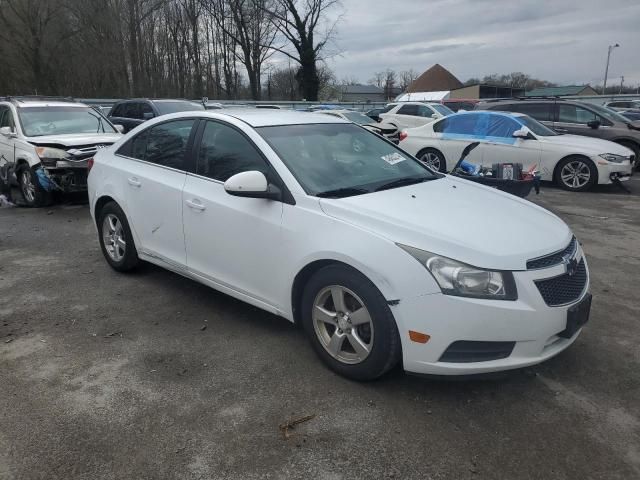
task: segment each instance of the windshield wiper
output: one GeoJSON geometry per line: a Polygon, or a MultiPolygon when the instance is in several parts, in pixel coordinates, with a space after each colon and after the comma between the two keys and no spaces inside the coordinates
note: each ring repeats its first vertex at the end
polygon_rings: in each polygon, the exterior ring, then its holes
{"type": "Polygon", "coordinates": [[[102,129],[102,132],[105,133],[104,127],[103,125],[103,121],[101,117],[90,112],[86,112],[90,115],[98,120],[98,127],[96,131],[96,133],[100,133],[100,129],[102,129]]]}
{"type": "Polygon", "coordinates": [[[435,176],[433,177],[408,177],[395,180],[384,184],[376,188],[375,191],[379,191],[401,187],[419,183],[439,178],[435,176]]]}
{"type": "Polygon", "coordinates": [[[353,187],[346,187],[344,188],[340,188],[317,193],[315,196],[322,198],[340,198],[370,193],[368,189],[353,187]]]}

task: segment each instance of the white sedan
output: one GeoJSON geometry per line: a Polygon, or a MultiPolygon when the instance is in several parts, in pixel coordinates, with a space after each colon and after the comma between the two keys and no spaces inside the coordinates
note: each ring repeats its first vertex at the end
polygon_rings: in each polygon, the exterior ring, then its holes
{"type": "Polygon", "coordinates": [[[632,172],[633,151],[614,142],[582,136],[558,134],[525,114],[487,111],[458,113],[419,128],[410,129],[401,133],[401,148],[441,172],[449,171],[455,166],[465,146],[472,142],[480,142],[479,147],[472,151],[466,161],[487,166],[497,163],[521,162],[525,170],[534,168],[540,171],[542,180],[553,181],[565,189],[576,191],[588,190],[596,184],[608,184],[618,180],[627,180],[632,172]]]}
{"type": "Polygon", "coordinates": [[[363,380],[376,378],[401,362],[404,369],[415,373],[457,375],[489,372],[533,365],[556,355],[573,343],[588,319],[591,301],[587,263],[579,243],[563,221],[544,209],[501,192],[434,172],[389,142],[353,124],[329,115],[249,109],[219,113],[201,111],[179,113],[150,120],[95,156],[89,176],[90,208],[106,262],[117,271],[130,271],[142,260],[154,263],[303,326],[317,354],[330,368],[347,377],[363,380]],[[477,214],[494,211],[500,215],[477,214]]]}

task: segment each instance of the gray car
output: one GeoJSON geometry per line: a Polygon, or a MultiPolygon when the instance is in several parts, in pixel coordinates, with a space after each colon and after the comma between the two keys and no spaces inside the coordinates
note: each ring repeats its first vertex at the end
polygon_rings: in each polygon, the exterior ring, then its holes
{"type": "Polygon", "coordinates": [[[493,110],[523,113],[532,117],[560,133],[589,136],[612,141],[631,149],[634,153],[637,167],[639,163],[640,151],[640,121],[633,121],[606,107],[579,101],[555,99],[536,99],[526,100],[513,99],[509,100],[487,101],[475,105],[477,110],[493,110]]]}

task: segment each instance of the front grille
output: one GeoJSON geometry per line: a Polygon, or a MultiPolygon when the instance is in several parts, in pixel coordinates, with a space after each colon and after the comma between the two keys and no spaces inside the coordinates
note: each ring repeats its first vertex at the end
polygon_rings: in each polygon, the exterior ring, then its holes
{"type": "Polygon", "coordinates": [[[581,260],[574,274],[570,276],[568,273],[549,279],[534,281],[537,287],[547,306],[558,306],[570,303],[579,299],[585,288],[587,280],[587,274],[585,262],[581,260]]]}
{"type": "Polygon", "coordinates": [[[563,257],[567,256],[572,257],[577,247],[577,241],[575,237],[573,237],[569,244],[565,249],[539,258],[528,260],[526,265],[528,270],[547,268],[562,263],[563,257]]]}
{"type": "Polygon", "coordinates": [[[469,341],[457,341],[452,343],[442,355],[439,360],[440,362],[459,363],[469,363],[496,360],[506,358],[510,356],[515,346],[515,342],[469,341]]]}

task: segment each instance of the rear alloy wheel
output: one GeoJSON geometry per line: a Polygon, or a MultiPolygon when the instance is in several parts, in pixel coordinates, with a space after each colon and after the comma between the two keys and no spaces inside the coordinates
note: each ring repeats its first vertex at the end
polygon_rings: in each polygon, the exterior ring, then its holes
{"type": "Polygon", "coordinates": [[[437,150],[433,149],[427,149],[422,151],[418,154],[418,158],[421,162],[435,170],[442,173],[446,172],[446,161],[442,153],[437,150]]]}
{"type": "Polygon", "coordinates": [[[570,157],[560,162],[557,169],[556,178],[556,182],[563,188],[572,191],[584,191],[590,189],[595,183],[597,179],[597,170],[590,160],[579,157],[570,157]]]}
{"type": "Polygon", "coordinates": [[[136,267],[139,261],[137,252],[130,229],[125,214],[116,202],[108,202],[100,211],[98,215],[97,222],[100,245],[104,256],[111,267],[118,271],[123,272],[129,271],[136,267]]]}
{"type": "Polygon", "coordinates": [[[317,354],[329,368],[346,377],[358,380],[372,380],[382,375],[398,363],[401,356],[400,340],[394,317],[384,297],[371,281],[355,270],[344,265],[331,265],[321,269],[312,276],[305,288],[302,300],[302,324],[317,354]]]}

